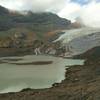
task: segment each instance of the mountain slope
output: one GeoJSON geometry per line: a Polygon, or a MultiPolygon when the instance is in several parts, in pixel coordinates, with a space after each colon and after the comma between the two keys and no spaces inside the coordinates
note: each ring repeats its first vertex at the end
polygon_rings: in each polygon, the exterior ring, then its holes
{"type": "Polygon", "coordinates": [[[12,12],[7,10],[7,9],[0,6],[0,28],[1,32],[3,30],[7,30],[13,27],[21,27],[28,28],[32,30],[39,31],[43,31],[47,30],[47,31],[51,29],[51,30],[54,29],[62,28],[66,28],[72,23],[68,20],[63,18],[61,18],[55,14],[51,13],[37,13],[27,12],[27,14],[21,14],[17,12],[12,12]],[[43,29],[43,27],[45,28],[47,29],[43,29]]]}
{"type": "Polygon", "coordinates": [[[99,59],[100,61],[100,46],[96,47],[95,47],[80,55],[75,56],[75,58],[80,58],[92,60],[96,60],[99,59]]]}

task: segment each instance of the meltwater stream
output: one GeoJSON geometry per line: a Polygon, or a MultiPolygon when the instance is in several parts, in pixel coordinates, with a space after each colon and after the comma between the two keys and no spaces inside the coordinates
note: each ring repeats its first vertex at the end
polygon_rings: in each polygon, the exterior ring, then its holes
{"type": "Polygon", "coordinates": [[[17,57],[8,57],[0,58],[0,60],[7,63],[1,63],[0,66],[0,93],[15,92],[17,92],[25,88],[30,88],[37,89],[44,88],[48,88],[52,86],[52,84],[59,82],[60,82],[65,79],[65,75],[66,67],[64,66],[75,65],[83,65],[84,61],[82,60],[65,59],[56,57],[48,56],[42,56],[44,55],[39,56],[31,55],[27,55],[29,56],[17,57]],[[26,63],[33,62],[35,61],[53,61],[53,63],[52,64],[42,65],[22,65],[10,64],[13,63],[26,63]],[[8,59],[21,59],[18,61],[12,61],[8,59]]]}

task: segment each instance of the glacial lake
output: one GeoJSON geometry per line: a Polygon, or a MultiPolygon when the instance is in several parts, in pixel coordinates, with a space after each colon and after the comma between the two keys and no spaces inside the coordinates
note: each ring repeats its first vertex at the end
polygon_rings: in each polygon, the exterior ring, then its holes
{"type": "Polygon", "coordinates": [[[25,88],[30,88],[37,89],[48,88],[52,86],[52,84],[56,83],[60,83],[61,81],[65,79],[65,75],[66,67],[64,66],[79,65],[83,65],[84,63],[84,61],[82,60],[64,59],[59,57],[45,56],[41,55],[37,56],[33,55],[27,55],[29,56],[15,57],[4,57],[0,58],[0,61],[2,61],[5,63],[0,63],[0,93],[15,92],[17,92],[25,88]],[[37,61],[53,61],[52,64],[40,65],[21,65],[11,64],[14,63],[25,63],[34,62],[37,61]],[[21,59],[17,61],[8,60],[11,59],[21,59]]]}

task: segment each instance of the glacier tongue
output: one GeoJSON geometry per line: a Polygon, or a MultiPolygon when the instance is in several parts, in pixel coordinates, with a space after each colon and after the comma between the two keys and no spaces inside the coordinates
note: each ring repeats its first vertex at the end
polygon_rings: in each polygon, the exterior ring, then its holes
{"type": "Polygon", "coordinates": [[[100,32],[100,29],[96,28],[92,28],[86,27],[84,28],[74,29],[70,30],[66,30],[65,33],[66,34],[61,35],[56,41],[55,39],[55,43],[57,41],[62,41],[63,43],[67,43],[74,39],[75,38],[79,37],[90,34],[98,32],[100,32]]]}
{"type": "Polygon", "coordinates": [[[68,30],[64,33],[66,34],[61,35],[59,38],[54,41],[54,42],[61,41],[62,43],[62,45],[66,46],[66,49],[70,49],[71,53],[71,55],[74,55],[82,53],[94,47],[99,46],[100,46],[100,29],[96,28],[90,28],[86,27],[84,28],[76,29],[68,30]]]}

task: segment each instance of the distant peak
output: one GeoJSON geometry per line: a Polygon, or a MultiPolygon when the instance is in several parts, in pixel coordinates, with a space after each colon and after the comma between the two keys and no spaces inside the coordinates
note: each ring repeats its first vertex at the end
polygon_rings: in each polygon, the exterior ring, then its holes
{"type": "Polygon", "coordinates": [[[6,8],[0,5],[0,14],[5,14],[9,13],[9,10],[6,8]]]}

